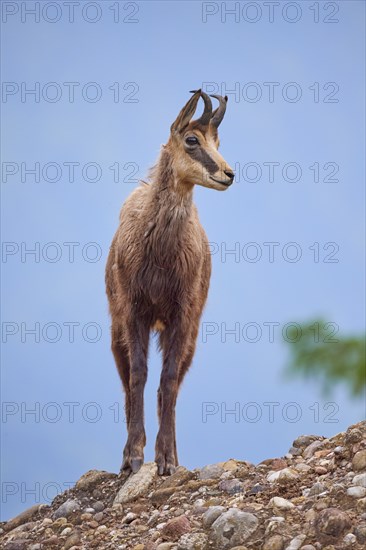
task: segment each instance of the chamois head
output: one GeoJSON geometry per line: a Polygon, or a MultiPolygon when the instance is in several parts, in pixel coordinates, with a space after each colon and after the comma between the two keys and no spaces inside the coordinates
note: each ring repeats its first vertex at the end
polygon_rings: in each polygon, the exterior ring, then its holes
{"type": "Polygon", "coordinates": [[[171,128],[171,133],[168,145],[173,158],[173,163],[176,177],[180,185],[192,186],[196,184],[222,191],[227,189],[234,181],[234,172],[218,151],[219,144],[218,129],[226,110],[227,97],[213,95],[219,102],[218,108],[212,112],[212,103],[210,97],[201,90],[197,90],[183,108],[171,128]],[[200,97],[204,100],[204,111],[199,119],[191,121],[194,114],[200,97]]]}

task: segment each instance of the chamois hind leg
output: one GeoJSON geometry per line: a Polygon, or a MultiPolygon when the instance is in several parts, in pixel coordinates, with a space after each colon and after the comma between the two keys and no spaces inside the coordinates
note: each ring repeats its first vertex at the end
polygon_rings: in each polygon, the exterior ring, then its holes
{"type": "Polygon", "coordinates": [[[118,372],[122,382],[125,395],[125,410],[126,424],[128,428],[130,413],[130,389],[129,385],[130,379],[130,363],[128,350],[122,339],[122,333],[120,327],[114,323],[112,326],[112,350],[118,372]]]}
{"type": "Polygon", "coordinates": [[[128,436],[123,455],[123,462],[122,469],[132,470],[133,473],[137,472],[143,464],[144,458],[144,447],[146,443],[146,436],[144,426],[144,389],[147,378],[147,359],[150,327],[150,323],[139,320],[133,317],[126,328],[126,332],[129,350],[130,366],[129,389],[129,406],[128,429],[128,436]]]}

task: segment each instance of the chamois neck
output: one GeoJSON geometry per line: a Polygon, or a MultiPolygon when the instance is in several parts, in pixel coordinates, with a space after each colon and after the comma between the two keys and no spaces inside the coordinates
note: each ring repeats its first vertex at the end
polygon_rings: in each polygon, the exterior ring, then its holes
{"type": "Polygon", "coordinates": [[[185,214],[189,214],[193,206],[193,187],[186,184],[179,180],[176,175],[173,162],[170,153],[164,148],[161,153],[157,165],[153,168],[151,176],[151,184],[152,196],[160,212],[165,212],[172,214],[179,218],[185,214]]]}

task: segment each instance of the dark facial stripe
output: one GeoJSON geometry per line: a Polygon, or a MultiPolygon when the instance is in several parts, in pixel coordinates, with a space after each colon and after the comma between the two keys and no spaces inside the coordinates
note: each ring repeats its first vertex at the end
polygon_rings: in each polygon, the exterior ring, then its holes
{"type": "Polygon", "coordinates": [[[205,167],[210,174],[214,174],[218,171],[219,167],[206,151],[200,147],[198,147],[191,151],[186,152],[195,160],[205,167]]]}

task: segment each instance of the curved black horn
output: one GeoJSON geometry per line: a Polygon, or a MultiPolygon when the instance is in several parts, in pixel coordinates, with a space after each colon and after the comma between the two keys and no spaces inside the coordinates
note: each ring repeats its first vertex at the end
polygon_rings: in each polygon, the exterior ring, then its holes
{"type": "MultiPolygon", "coordinates": [[[[201,116],[200,118],[195,121],[203,125],[208,125],[211,119],[212,115],[212,103],[210,98],[205,92],[201,91],[201,96],[204,102],[204,111],[201,116]]],[[[197,90],[193,90],[189,93],[195,93],[196,91],[197,90]]]]}
{"type": "Polygon", "coordinates": [[[218,95],[211,95],[211,97],[213,97],[219,101],[219,106],[213,113],[210,123],[211,124],[216,128],[219,126],[224,116],[226,110],[226,106],[228,98],[227,96],[223,97],[218,95]]]}
{"type": "Polygon", "coordinates": [[[207,125],[210,121],[212,116],[212,103],[210,98],[205,92],[201,91],[201,96],[204,102],[204,111],[200,118],[196,121],[199,122],[203,125],[207,125]]]}

